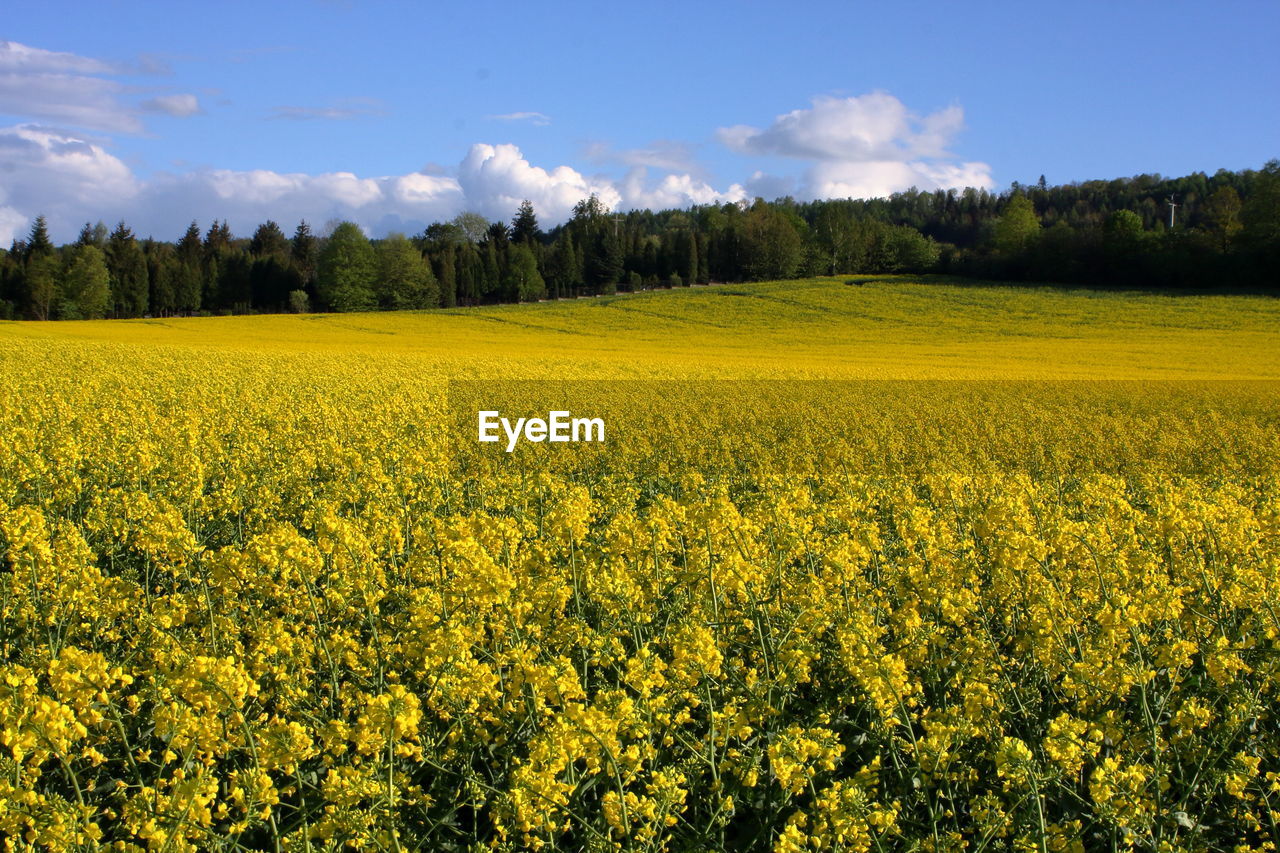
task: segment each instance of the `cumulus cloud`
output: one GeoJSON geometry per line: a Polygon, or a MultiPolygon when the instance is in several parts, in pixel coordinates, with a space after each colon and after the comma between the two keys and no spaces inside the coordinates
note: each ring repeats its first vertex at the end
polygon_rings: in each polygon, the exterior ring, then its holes
{"type": "MultiPolygon", "coordinates": [[[[599,143],[586,151],[592,161],[630,166],[621,178],[587,174],[567,165],[544,167],[530,162],[516,145],[476,143],[453,169],[437,167],[399,175],[363,176],[345,171],[317,174],[212,169],[158,173],[143,180],[107,149],[108,143],[78,133],[29,123],[0,129],[0,240],[20,236],[36,214],[46,214],[55,240],[68,241],[86,220],[127,221],[139,234],[172,240],[188,221],[227,220],[236,233],[246,234],[268,217],[284,224],[349,219],[378,237],[392,230],[411,233],[470,209],[494,220],[507,221],[523,200],[530,199],[545,225],[566,220],[579,200],[594,194],[610,209],[671,208],[741,201],[753,197],[877,197],[912,187],[991,186],[989,166],[980,162],[962,162],[948,154],[948,147],[964,123],[958,106],[923,116],[914,115],[892,96],[879,93],[858,98],[817,98],[811,108],[789,112],[764,129],[743,126],[721,129],[719,138],[736,151],[753,156],[790,157],[806,164],[799,179],[757,171],[747,180],[719,190],[702,175],[689,145],[664,139],[636,149],[615,149],[599,143]]],[[[74,57],[9,50],[0,68],[97,68],[74,57]]],[[[194,94],[153,97],[147,108],[187,116],[201,107],[194,94]]],[[[306,110],[374,110],[373,102],[357,101],[306,110]]]]}
{"type": "MultiPolygon", "coordinates": [[[[515,144],[474,144],[455,169],[426,169],[408,174],[372,177],[346,172],[315,174],[213,169],[158,174],[143,180],[100,142],[69,132],[30,124],[0,129],[0,240],[22,235],[35,214],[46,214],[55,240],[70,240],[84,221],[127,221],[138,234],[171,240],[192,217],[203,223],[226,218],[236,233],[246,234],[267,217],[288,225],[303,219],[315,223],[348,218],[378,237],[390,231],[417,232],[431,222],[449,219],[462,210],[474,210],[493,220],[507,220],[525,198],[531,200],[544,224],[565,221],[580,200],[594,193],[610,209],[669,208],[740,201],[758,195],[768,198],[796,194],[796,179],[755,172],[748,181],[721,190],[691,172],[652,172],[646,165],[635,165],[620,179],[585,174],[567,165],[547,169],[530,162],[515,144]]],[[[820,197],[881,196],[914,185],[923,187],[989,184],[987,165],[935,159],[840,159],[829,157],[811,163],[800,190],[820,197]]]]}
{"type": "Polygon", "coordinates": [[[687,174],[667,174],[654,186],[646,186],[647,170],[639,166],[630,170],[619,186],[623,204],[627,208],[645,208],[656,210],[687,207],[691,205],[720,204],[739,201],[747,198],[747,193],[743,186],[734,183],[727,191],[718,191],[705,182],[687,174]]]}
{"type": "Polygon", "coordinates": [[[504,114],[494,115],[488,116],[489,119],[510,122],[527,121],[537,126],[546,126],[551,124],[551,118],[544,113],[533,111],[521,111],[504,114]]]}
{"type": "Polygon", "coordinates": [[[927,190],[940,188],[991,187],[989,168],[985,163],[947,164],[883,160],[859,162],[821,162],[814,165],[806,176],[807,194],[820,198],[868,198],[885,197],[912,187],[927,190]]]}
{"type": "Polygon", "coordinates": [[[740,153],[794,157],[802,159],[838,161],[905,160],[920,156],[943,156],[942,145],[963,123],[963,114],[957,106],[921,119],[909,112],[904,104],[891,94],[879,92],[862,96],[843,98],[820,96],[814,99],[812,108],[796,110],[777,117],[772,125],[764,129],[741,125],[721,129],[717,135],[723,143],[740,153]]]}
{"type": "Polygon", "coordinates": [[[141,186],[126,164],[105,150],[101,145],[54,130],[33,126],[19,126],[0,129],[0,185],[4,191],[0,203],[30,219],[42,212],[63,225],[63,232],[81,223],[76,221],[83,211],[101,211],[105,203],[128,205],[137,195],[141,186]]]}
{"type": "MultiPolygon", "coordinates": [[[[804,195],[815,198],[884,196],[915,186],[922,189],[967,186],[990,187],[990,168],[982,162],[955,163],[947,148],[964,126],[963,110],[956,105],[922,116],[912,112],[898,99],[887,93],[879,92],[844,98],[821,96],[812,99],[812,106],[780,115],[767,128],[739,125],[719,129],[717,139],[733,151],[747,155],[788,157],[811,163],[799,190],[804,195]]],[[[757,174],[756,184],[769,185],[769,176],[757,174]]]]}
{"type": "Polygon", "coordinates": [[[140,235],[173,240],[193,218],[203,223],[226,219],[236,233],[246,234],[268,217],[286,225],[305,219],[313,223],[348,218],[378,237],[391,231],[417,232],[432,222],[451,218],[463,210],[474,210],[493,220],[509,220],[524,198],[531,201],[545,224],[566,220],[577,202],[594,193],[610,209],[667,208],[746,199],[746,189],[736,184],[723,191],[688,173],[651,176],[643,166],[632,169],[621,181],[586,175],[566,165],[548,169],[530,163],[515,144],[474,144],[450,175],[427,170],[401,175],[370,177],[347,172],[317,174],[214,169],[157,174],[143,181],[100,143],[66,132],[26,124],[0,130],[0,237],[21,235],[35,214],[46,214],[55,240],[70,241],[84,221],[127,222],[140,235]]]}
{"type": "Polygon", "coordinates": [[[141,106],[144,111],[169,115],[175,117],[186,117],[202,113],[197,97],[193,94],[174,94],[159,96],[142,102],[141,106]]]}
{"type": "Polygon", "coordinates": [[[305,219],[314,224],[335,220],[353,220],[376,236],[392,230],[416,232],[430,222],[453,215],[464,206],[455,178],[420,174],[370,178],[343,171],[316,175],[259,171],[208,170],[181,174],[160,175],[148,182],[124,218],[139,225],[134,230],[162,237],[193,218],[203,222],[225,218],[236,233],[246,234],[268,217],[286,225],[305,219]]]}
{"type": "Polygon", "coordinates": [[[517,146],[510,144],[493,145],[480,143],[473,145],[459,167],[458,180],[471,208],[491,218],[508,218],[524,199],[530,200],[541,214],[550,220],[559,221],[567,217],[576,203],[592,194],[597,195],[606,206],[615,207],[621,202],[621,196],[609,180],[588,178],[569,166],[559,166],[549,171],[531,164],[525,159],[517,146]]]}
{"type": "Polygon", "coordinates": [[[127,221],[137,233],[171,240],[193,217],[203,222],[225,218],[243,234],[269,217],[288,224],[304,218],[316,223],[332,218],[355,218],[374,230],[406,227],[453,215],[464,206],[456,178],[419,174],[365,179],[349,172],[313,175],[267,171],[202,170],[179,174],[161,173],[145,181],[136,177],[128,166],[98,143],[64,131],[28,125],[0,129],[0,237],[7,242],[22,234],[35,215],[46,214],[55,240],[71,240],[84,221],[127,221]]]}

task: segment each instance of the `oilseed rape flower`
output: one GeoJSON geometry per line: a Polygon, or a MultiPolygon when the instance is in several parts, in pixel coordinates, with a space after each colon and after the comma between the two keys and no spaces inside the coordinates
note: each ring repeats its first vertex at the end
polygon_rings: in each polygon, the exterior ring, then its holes
{"type": "MultiPolygon", "coordinates": [[[[298,850],[1162,850],[1275,849],[1280,749],[1280,399],[1267,383],[857,381],[849,328],[814,319],[821,358],[786,349],[764,321],[749,327],[757,342],[689,322],[677,349],[643,335],[649,321],[600,304],[585,317],[636,324],[616,353],[592,337],[505,323],[457,338],[448,323],[485,325],[467,316],[341,318],[395,333],[373,347],[333,318],[209,318],[212,323],[65,325],[79,334],[0,327],[0,837],[8,849],[167,851],[298,850]],[[459,404],[466,379],[507,411],[576,407],[581,394],[610,426],[607,445],[524,443],[510,452],[474,441],[475,410],[459,404]],[[691,384],[687,354],[711,340],[722,358],[691,384]],[[532,339],[552,333],[574,357],[529,356],[532,339]],[[205,336],[183,344],[172,336],[190,327],[205,336]]],[[[1029,370],[1047,344],[1017,338],[993,345],[989,364],[1029,370]]],[[[846,295],[815,289],[815,317],[844,317],[846,295]]],[[[1059,346],[1086,375],[1088,346],[1064,335],[1059,346]]],[[[1241,343],[1221,358],[1241,371],[1241,343]]]]}

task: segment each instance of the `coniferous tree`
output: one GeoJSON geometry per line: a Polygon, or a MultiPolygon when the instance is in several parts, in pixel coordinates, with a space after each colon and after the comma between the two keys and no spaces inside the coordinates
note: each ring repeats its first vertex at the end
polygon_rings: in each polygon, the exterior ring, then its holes
{"type": "Polygon", "coordinates": [[[692,284],[696,282],[698,278],[698,269],[699,265],[697,247],[697,242],[693,232],[690,231],[684,235],[684,240],[686,244],[685,251],[685,261],[683,267],[683,274],[687,283],[692,284]]]}
{"type": "Polygon", "coordinates": [[[697,277],[697,281],[703,284],[707,284],[711,281],[709,261],[707,250],[707,237],[699,231],[695,234],[697,245],[698,266],[697,277]]]}
{"type": "Polygon", "coordinates": [[[122,220],[109,236],[105,254],[110,277],[113,310],[117,317],[136,317],[144,315],[148,311],[149,285],[146,259],[131,230],[122,220]]]}
{"type": "Polygon", "coordinates": [[[512,242],[528,244],[537,242],[541,235],[537,219],[532,202],[526,199],[521,204],[512,221],[510,233],[512,242]]]}
{"type": "Polygon", "coordinates": [[[570,243],[572,236],[568,231],[563,231],[559,237],[552,243],[547,252],[544,267],[544,276],[550,297],[558,299],[568,288],[568,268],[571,262],[565,259],[572,257],[572,249],[570,243]]]}
{"type": "Polygon", "coordinates": [[[180,267],[174,247],[170,244],[147,241],[144,248],[148,264],[149,294],[149,311],[158,316],[166,316],[172,314],[177,308],[177,294],[180,276],[180,267]]]}
{"type": "Polygon", "coordinates": [[[204,282],[202,258],[203,248],[198,224],[193,220],[176,247],[177,269],[175,287],[175,309],[183,313],[193,313],[201,310],[204,288],[204,282]]]}
{"type": "Polygon", "coordinates": [[[484,239],[494,243],[496,249],[503,251],[510,239],[510,232],[507,226],[500,222],[494,222],[489,225],[484,239]]]}
{"type": "Polygon", "coordinates": [[[21,294],[20,301],[25,304],[27,315],[38,320],[51,319],[57,295],[60,264],[56,256],[56,251],[49,237],[45,217],[41,215],[36,217],[21,252],[23,262],[21,294]]]}
{"type": "Polygon", "coordinates": [[[231,248],[232,236],[229,228],[225,220],[221,222],[214,221],[205,236],[204,247],[206,257],[217,254],[231,248]]]}
{"type": "Polygon", "coordinates": [[[13,319],[20,310],[19,302],[21,287],[21,267],[14,255],[9,251],[0,248],[0,319],[8,320],[13,319]]]}
{"type": "Polygon", "coordinates": [[[434,259],[436,277],[439,283],[441,306],[448,308],[456,306],[457,302],[457,279],[455,249],[452,245],[446,244],[439,250],[434,259]]]}
{"type": "Polygon", "coordinates": [[[268,220],[257,228],[251,240],[249,251],[255,258],[276,257],[283,259],[289,256],[291,247],[289,241],[276,222],[268,220]]]}
{"type": "Polygon", "coordinates": [[[314,284],[316,264],[317,248],[316,240],[306,220],[302,220],[297,227],[291,243],[291,256],[294,266],[299,272],[305,288],[311,288],[314,284]]]}
{"type": "Polygon", "coordinates": [[[475,305],[479,302],[482,274],[482,265],[474,244],[468,241],[457,246],[456,263],[456,287],[458,304],[469,305],[475,305]]]}
{"type": "Polygon", "coordinates": [[[302,279],[292,264],[291,255],[292,244],[274,221],[268,220],[257,228],[249,246],[249,253],[251,257],[250,282],[250,300],[255,307],[275,311],[285,310],[289,303],[288,293],[302,286],[302,279]]]}
{"type": "Polygon", "coordinates": [[[185,263],[199,264],[203,249],[198,223],[193,220],[178,242],[177,247],[178,259],[185,263]]]}
{"type": "Polygon", "coordinates": [[[46,219],[42,214],[35,218],[26,243],[24,260],[28,261],[34,257],[42,255],[51,255],[55,253],[55,248],[49,237],[46,219]]]}
{"type": "Polygon", "coordinates": [[[221,311],[243,314],[249,312],[253,305],[253,259],[246,250],[232,246],[220,253],[215,287],[217,295],[216,303],[221,311]]]}
{"type": "Polygon", "coordinates": [[[492,237],[482,242],[482,274],[483,278],[480,288],[482,298],[495,301],[503,295],[501,290],[502,280],[501,268],[498,252],[498,240],[492,237]]]}
{"type": "Polygon", "coordinates": [[[250,293],[252,305],[259,310],[278,311],[286,310],[289,303],[289,292],[303,288],[303,282],[299,273],[292,265],[288,255],[275,252],[262,257],[250,256],[250,293]]]}
{"type": "Polygon", "coordinates": [[[204,237],[202,262],[204,282],[204,292],[202,300],[205,308],[224,309],[231,307],[225,300],[224,271],[231,248],[231,237],[230,230],[225,221],[219,222],[215,220],[210,226],[204,237]]]}
{"type": "Polygon", "coordinates": [[[95,224],[85,223],[79,234],[75,245],[92,245],[101,250],[105,248],[107,238],[109,231],[103,222],[99,221],[95,224]]]}
{"type": "Polygon", "coordinates": [[[75,245],[77,246],[94,245],[95,241],[94,228],[90,223],[86,222],[79,233],[75,245]]]}

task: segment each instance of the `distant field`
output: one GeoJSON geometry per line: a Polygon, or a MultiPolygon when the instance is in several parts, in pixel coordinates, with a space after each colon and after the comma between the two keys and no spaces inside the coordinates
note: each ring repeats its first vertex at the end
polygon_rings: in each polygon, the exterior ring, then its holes
{"type": "Polygon", "coordinates": [[[430,312],[0,324],[0,838],[12,849],[161,851],[338,850],[920,851],[1271,850],[1280,839],[1280,300],[1244,297],[1175,297],[955,284],[896,278],[727,285],[564,302],[430,312]],[[565,406],[608,424],[605,443],[501,445],[476,441],[481,408],[524,418],[565,406]]]}
{"type": "Polygon", "coordinates": [[[306,353],[363,352],[383,359],[405,356],[469,373],[521,374],[555,369],[567,359],[609,375],[763,375],[896,378],[1280,378],[1280,301],[1263,297],[1159,295],[921,282],[910,278],[838,279],[701,287],[538,304],[457,309],[422,313],[292,315],[88,322],[0,324],[0,342],[80,340],[127,344],[306,353]]]}

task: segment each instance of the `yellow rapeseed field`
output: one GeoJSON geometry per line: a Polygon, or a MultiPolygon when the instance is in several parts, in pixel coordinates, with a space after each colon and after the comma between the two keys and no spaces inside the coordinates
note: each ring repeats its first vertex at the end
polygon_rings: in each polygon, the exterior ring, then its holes
{"type": "Polygon", "coordinates": [[[303,850],[1277,850],[1280,827],[1280,301],[1260,298],[1099,294],[879,278],[734,285],[546,304],[414,313],[0,324],[0,837],[7,849],[164,851],[303,850]],[[475,439],[478,408],[524,417],[560,407],[604,420],[604,443],[482,444],[475,439]]]}

